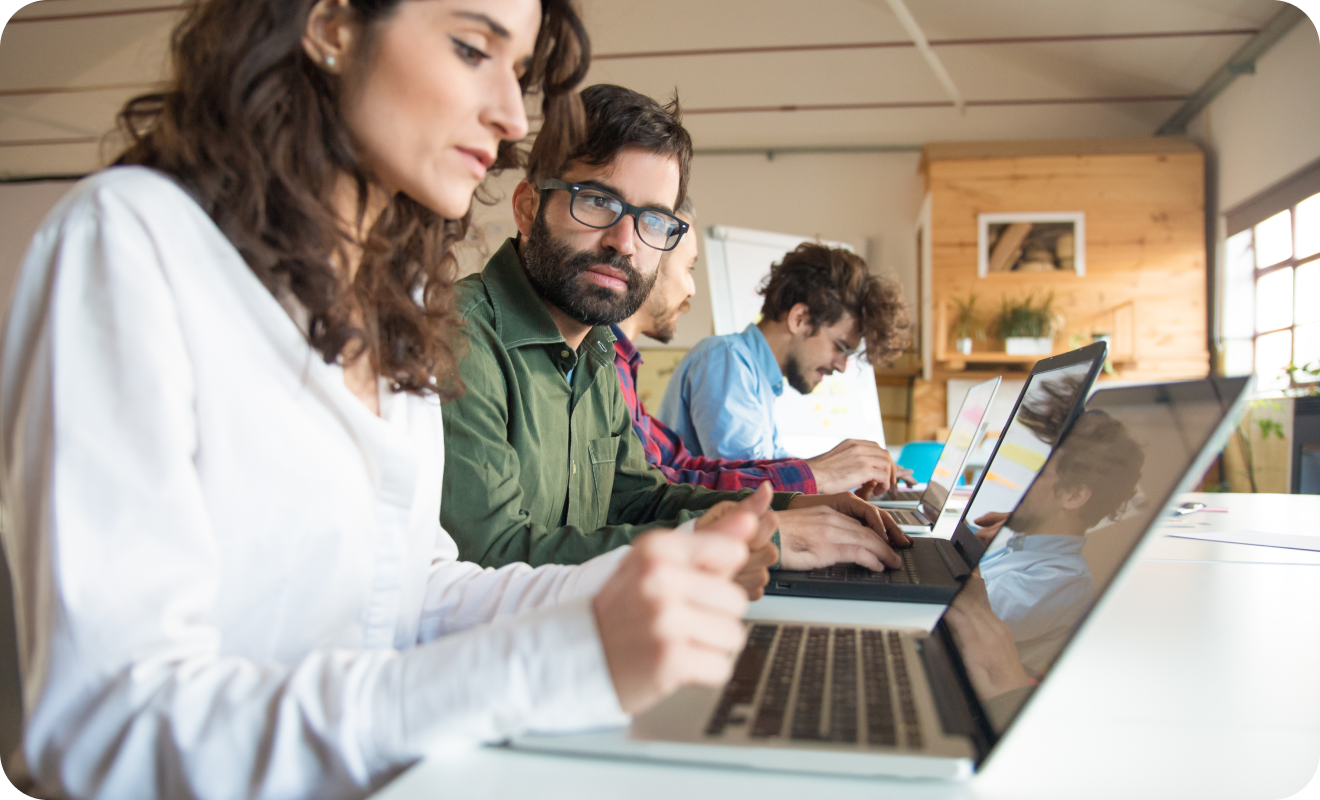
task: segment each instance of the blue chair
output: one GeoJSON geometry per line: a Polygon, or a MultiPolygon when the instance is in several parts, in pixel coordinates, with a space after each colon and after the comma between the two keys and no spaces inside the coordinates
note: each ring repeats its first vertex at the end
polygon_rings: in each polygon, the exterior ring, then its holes
{"type": "Polygon", "coordinates": [[[919,483],[928,483],[944,447],[943,443],[934,441],[912,441],[904,444],[900,453],[897,464],[913,471],[913,480],[919,483]]]}

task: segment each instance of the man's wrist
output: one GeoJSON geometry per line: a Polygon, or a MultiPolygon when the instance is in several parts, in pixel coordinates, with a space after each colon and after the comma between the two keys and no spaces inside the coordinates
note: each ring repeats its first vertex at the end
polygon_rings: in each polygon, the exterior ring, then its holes
{"type": "Polygon", "coordinates": [[[779,569],[782,563],[783,556],[780,533],[777,528],[771,537],[771,541],[774,545],[778,554],[778,557],[776,561],[769,569],[779,569]]]}

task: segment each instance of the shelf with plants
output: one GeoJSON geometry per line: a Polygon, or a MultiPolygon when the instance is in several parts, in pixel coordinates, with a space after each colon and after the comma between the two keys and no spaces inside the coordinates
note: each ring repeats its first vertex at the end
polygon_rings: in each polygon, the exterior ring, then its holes
{"type": "Polygon", "coordinates": [[[1014,299],[1006,297],[1001,300],[1001,307],[989,326],[976,309],[977,296],[973,293],[964,298],[949,298],[935,308],[935,359],[950,370],[964,370],[970,364],[1031,367],[1039,360],[1053,354],[1053,333],[1061,327],[1062,321],[1055,310],[1053,294],[1048,294],[1038,301],[1033,293],[1014,299]],[[987,341],[987,331],[992,328],[1000,341],[1005,343],[1008,338],[1031,337],[1035,346],[1027,352],[1010,352],[1007,347],[977,350],[976,343],[987,341]],[[950,338],[955,346],[950,348],[950,338]]]}

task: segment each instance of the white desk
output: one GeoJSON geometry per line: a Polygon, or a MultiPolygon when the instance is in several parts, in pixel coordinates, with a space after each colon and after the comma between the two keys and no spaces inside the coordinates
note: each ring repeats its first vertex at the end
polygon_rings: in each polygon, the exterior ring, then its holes
{"type": "MultiPolygon", "coordinates": [[[[1167,533],[1249,530],[1262,532],[1306,534],[1320,536],[1320,496],[1306,495],[1188,493],[1179,499],[1185,501],[1199,501],[1209,506],[1229,509],[1228,513],[1198,512],[1173,518],[1163,530],[1167,533]],[[1171,526],[1193,524],[1194,528],[1176,528],[1171,526]]],[[[1195,540],[1168,535],[1147,541],[1139,557],[1152,560],[1208,561],[1254,563],[1305,564],[1320,565],[1320,552],[1195,540]]]]}
{"type": "MultiPolygon", "coordinates": [[[[1134,561],[979,775],[967,785],[871,780],[526,754],[499,748],[459,750],[433,757],[407,771],[376,796],[381,800],[429,799],[441,794],[480,798],[626,798],[779,797],[795,791],[838,800],[853,798],[1184,798],[1270,800],[1292,796],[1320,798],[1320,714],[1320,564],[1263,557],[1259,562],[1236,551],[1270,550],[1231,544],[1205,551],[1205,542],[1166,540],[1146,544],[1160,559],[1134,561]]],[[[771,598],[753,605],[752,616],[930,626],[939,606],[771,598]]],[[[1213,504],[1233,508],[1223,525],[1263,529],[1242,517],[1254,504],[1290,503],[1288,513],[1320,521],[1320,497],[1241,500],[1214,494],[1213,504]]]]}
{"type": "MultiPolygon", "coordinates": [[[[1249,530],[1263,532],[1320,535],[1320,496],[1308,495],[1187,493],[1179,498],[1180,502],[1201,502],[1210,507],[1228,508],[1230,512],[1197,512],[1172,518],[1163,529],[1165,533],[1249,530]]],[[[1186,539],[1169,535],[1154,538],[1144,544],[1139,557],[1152,560],[1309,564],[1320,564],[1320,552],[1274,548],[1186,539]]],[[[955,494],[948,502],[931,535],[948,539],[952,537],[968,499],[965,495],[955,494]]]]}

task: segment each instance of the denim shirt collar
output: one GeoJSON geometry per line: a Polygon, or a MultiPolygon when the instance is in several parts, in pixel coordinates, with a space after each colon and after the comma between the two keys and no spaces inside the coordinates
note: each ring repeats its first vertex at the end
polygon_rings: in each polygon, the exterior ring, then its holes
{"type": "Polygon", "coordinates": [[[766,376],[770,383],[771,389],[776,396],[782,395],[784,386],[784,380],[782,372],[774,354],[756,323],[751,323],[739,336],[743,339],[750,352],[759,371],[766,376]]]}

